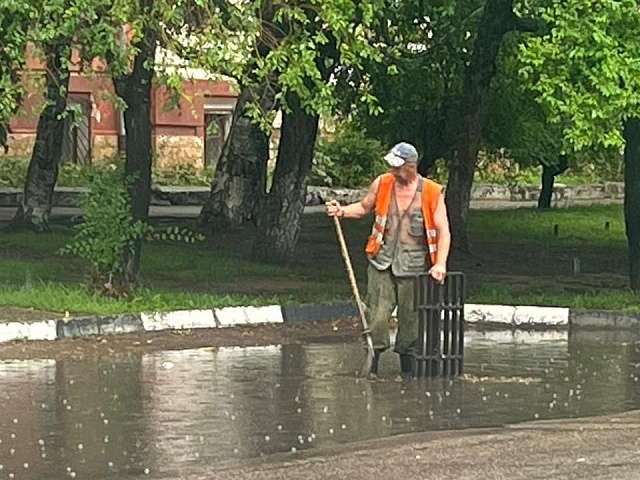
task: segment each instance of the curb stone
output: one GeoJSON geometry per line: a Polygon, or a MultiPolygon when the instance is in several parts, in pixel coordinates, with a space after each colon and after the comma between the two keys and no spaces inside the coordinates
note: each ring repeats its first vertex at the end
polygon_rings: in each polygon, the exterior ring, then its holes
{"type": "MultiPolygon", "coordinates": [[[[47,319],[35,322],[10,321],[0,323],[0,342],[50,340],[93,336],[168,330],[195,329],[205,328],[210,329],[263,324],[296,324],[334,319],[359,315],[354,302],[329,302],[323,303],[257,307],[228,307],[216,309],[188,310],[166,312],[144,313],[103,316],[82,316],[55,320],[47,319]]],[[[574,310],[558,307],[547,307],[467,304],[465,308],[465,322],[480,326],[497,325],[507,331],[525,326],[578,328],[585,329],[640,329],[640,313],[593,310],[574,310]]]]}

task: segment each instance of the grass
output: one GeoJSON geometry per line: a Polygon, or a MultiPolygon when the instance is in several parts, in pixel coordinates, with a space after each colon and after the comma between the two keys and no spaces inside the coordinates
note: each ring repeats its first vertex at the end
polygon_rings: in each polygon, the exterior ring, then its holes
{"type": "Polygon", "coordinates": [[[640,312],[640,297],[630,291],[623,291],[605,290],[598,292],[587,292],[583,293],[560,291],[556,292],[548,291],[515,292],[504,286],[494,285],[495,286],[482,288],[474,295],[481,301],[478,303],[514,305],[541,305],[546,306],[569,307],[576,309],[595,309],[622,310],[640,312]]]}
{"type": "MultiPolygon", "coordinates": [[[[217,234],[200,244],[175,244],[155,243],[144,246],[142,266],[143,284],[132,299],[116,301],[90,293],[84,283],[85,266],[80,260],[56,253],[71,239],[72,230],[58,225],[51,234],[3,233],[0,251],[0,305],[58,312],[110,314],[138,311],[159,311],[244,305],[280,304],[348,299],[352,296],[332,224],[325,215],[305,215],[297,254],[291,265],[261,265],[248,259],[254,232],[248,230],[236,230],[217,234]]],[[[621,206],[596,206],[544,212],[527,209],[500,211],[470,211],[469,230],[473,253],[471,257],[452,256],[449,269],[465,271],[468,278],[470,303],[490,303],[565,306],[579,308],[640,310],[640,297],[628,291],[626,246],[621,206]],[[573,274],[574,259],[580,260],[580,273],[573,274]]],[[[343,226],[361,288],[364,294],[366,262],[362,251],[371,219],[344,222],[343,226]]]]}
{"type": "Polygon", "coordinates": [[[493,242],[516,243],[526,245],[534,244],[544,248],[550,246],[572,246],[579,248],[590,246],[623,246],[626,241],[623,211],[620,205],[560,209],[541,212],[535,209],[522,209],[503,211],[475,211],[470,213],[469,228],[474,242],[493,242]],[[554,233],[554,226],[557,226],[557,237],[554,233]]]}
{"type": "Polygon", "coordinates": [[[114,300],[90,293],[83,285],[67,285],[59,283],[38,283],[25,285],[18,287],[5,287],[0,290],[0,304],[8,306],[23,308],[35,308],[39,310],[54,312],[66,312],[107,315],[131,312],[216,308],[230,306],[258,306],[272,304],[282,299],[262,296],[197,294],[186,292],[163,290],[152,290],[145,288],[139,289],[134,297],[124,300],[114,300]]]}

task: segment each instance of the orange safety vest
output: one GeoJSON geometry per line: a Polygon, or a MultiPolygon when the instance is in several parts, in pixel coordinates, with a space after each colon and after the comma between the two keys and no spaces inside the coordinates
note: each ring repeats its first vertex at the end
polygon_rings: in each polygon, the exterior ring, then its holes
{"type": "MultiPolygon", "coordinates": [[[[388,212],[391,200],[393,189],[396,179],[392,173],[388,173],[381,176],[376,200],[375,211],[375,220],[372,228],[372,232],[368,239],[365,250],[369,258],[375,258],[384,243],[384,235],[388,212]]],[[[442,191],[442,187],[434,181],[428,179],[424,179],[422,193],[422,209],[424,222],[426,243],[432,265],[436,263],[437,241],[437,231],[435,227],[434,215],[442,191]]]]}

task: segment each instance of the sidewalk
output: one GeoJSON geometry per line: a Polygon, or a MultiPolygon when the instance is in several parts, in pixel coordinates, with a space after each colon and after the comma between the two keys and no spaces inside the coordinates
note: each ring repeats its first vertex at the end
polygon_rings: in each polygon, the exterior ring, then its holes
{"type": "MultiPolygon", "coordinates": [[[[201,210],[201,206],[195,206],[190,205],[186,206],[150,206],[150,216],[154,218],[171,218],[182,219],[197,218],[201,210]]],[[[50,220],[64,220],[81,215],[81,209],[73,207],[62,207],[56,206],[52,208],[50,220]]],[[[17,207],[0,207],[0,223],[8,223],[16,213],[17,207]]]]}
{"type": "Polygon", "coordinates": [[[421,433],[352,444],[294,454],[277,455],[263,460],[257,460],[246,466],[218,471],[211,477],[218,480],[299,479],[333,479],[372,480],[382,478],[395,478],[429,480],[476,480],[480,479],[505,480],[569,480],[578,479],[601,480],[637,480],[640,476],[640,410],[621,414],[572,420],[540,421],[513,425],[503,428],[421,433]]]}
{"type": "MultiPolygon", "coordinates": [[[[201,206],[197,205],[186,205],[158,206],[154,205],[150,207],[150,216],[153,218],[174,219],[188,219],[197,218],[201,210],[201,206]]],[[[487,200],[486,200],[471,200],[470,209],[475,210],[505,210],[523,208],[535,208],[538,202],[532,201],[487,200]]],[[[81,214],[81,209],[73,207],[65,207],[56,206],[52,208],[50,220],[64,220],[81,214]]],[[[577,206],[597,204],[599,205],[622,204],[622,200],[614,199],[601,199],[597,200],[572,200],[571,206],[577,206]]],[[[16,207],[0,207],[0,223],[8,223],[13,217],[16,211],[16,207]]],[[[324,211],[324,206],[320,205],[318,206],[309,206],[305,207],[305,213],[318,213],[324,211]]]]}

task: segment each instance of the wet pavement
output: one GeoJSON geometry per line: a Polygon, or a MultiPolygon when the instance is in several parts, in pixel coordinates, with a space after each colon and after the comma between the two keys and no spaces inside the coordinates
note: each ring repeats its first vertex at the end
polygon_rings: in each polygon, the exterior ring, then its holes
{"type": "Polygon", "coordinates": [[[565,332],[468,332],[466,343],[466,374],[463,379],[395,381],[397,356],[389,353],[382,356],[381,381],[363,381],[353,374],[361,366],[362,354],[357,343],[320,343],[247,348],[228,348],[157,352],[143,355],[95,356],[79,359],[10,361],[0,362],[0,479],[218,478],[211,472],[242,467],[261,458],[279,454],[293,460],[316,450],[346,448],[351,442],[387,438],[401,434],[498,426],[533,420],[573,418],[639,409],[640,401],[640,336],[627,332],[578,332],[569,338],[565,332]]]}

